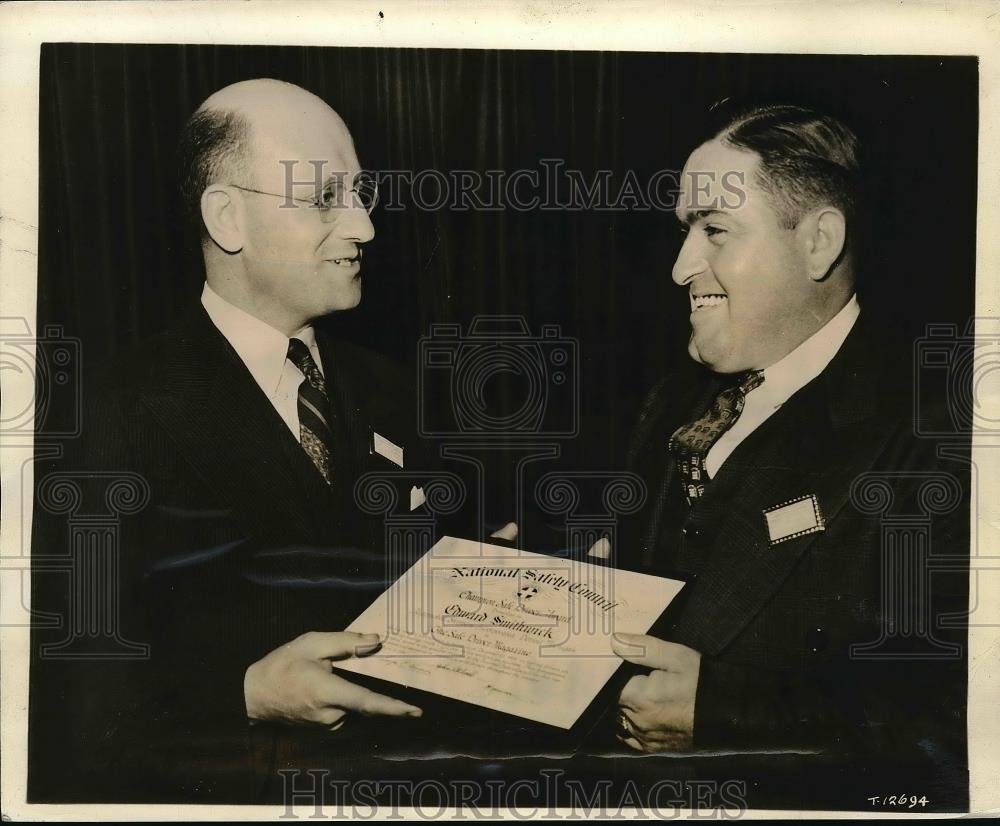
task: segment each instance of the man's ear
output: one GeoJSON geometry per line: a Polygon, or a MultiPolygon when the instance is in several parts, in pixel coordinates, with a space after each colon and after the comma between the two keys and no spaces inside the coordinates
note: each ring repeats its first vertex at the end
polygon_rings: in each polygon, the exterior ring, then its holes
{"type": "Polygon", "coordinates": [[[807,262],[808,276],[816,282],[825,279],[843,252],[846,240],[846,221],[843,213],[837,207],[825,206],[814,211],[800,222],[799,227],[807,262]]]}
{"type": "Polygon", "coordinates": [[[243,247],[243,231],[245,220],[243,201],[237,196],[232,187],[219,184],[213,184],[206,188],[201,197],[201,214],[209,235],[220,248],[229,253],[239,252],[243,247]]]}

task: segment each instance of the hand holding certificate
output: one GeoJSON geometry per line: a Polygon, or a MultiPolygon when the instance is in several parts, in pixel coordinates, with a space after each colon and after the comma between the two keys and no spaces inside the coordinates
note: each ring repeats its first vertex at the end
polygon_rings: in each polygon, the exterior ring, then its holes
{"type": "Polygon", "coordinates": [[[623,661],[611,648],[615,632],[646,632],[683,586],[683,582],[445,536],[348,627],[348,631],[378,631],[386,635],[381,650],[371,657],[333,662],[335,668],[375,677],[569,730],[623,661]]]}

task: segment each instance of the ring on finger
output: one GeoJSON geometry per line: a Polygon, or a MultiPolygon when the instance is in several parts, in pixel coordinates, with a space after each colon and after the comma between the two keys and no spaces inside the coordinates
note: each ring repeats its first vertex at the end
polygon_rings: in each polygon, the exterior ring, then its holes
{"type": "Polygon", "coordinates": [[[631,728],[629,719],[624,711],[620,710],[618,713],[616,721],[617,725],[617,732],[619,736],[626,738],[634,737],[634,733],[631,728]]]}

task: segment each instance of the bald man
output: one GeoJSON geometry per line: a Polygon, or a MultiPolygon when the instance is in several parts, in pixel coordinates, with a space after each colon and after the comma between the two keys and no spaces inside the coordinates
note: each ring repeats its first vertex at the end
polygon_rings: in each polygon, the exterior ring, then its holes
{"type": "Polygon", "coordinates": [[[370,448],[375,434],[408,452],[413,424],[408,384],[394,367],[372,352],[332,339],[315,320],[356,306],[361,298],[362,249],[375,235],[370,213],[377,197],[372,180],[363,174],[347,125],[324,101],[297,86],[273,80],[254,80],[231,85],[210,96],[188,121],[181,139],[182,195],[201,238],[206,273],[202,297],[179,324],[115,362],[93,401],[84,436],[89,469],[138,472],[150,485],[149,505],[122,523],[123,635],[152,645],[149,663],[107,663],[81,672],[65,696],[92,705],[77,739],[79,764],[97,773],[90,755],[108,752],[107,772],[129,772],[129,797],[199,799],[223,788],[239,799],[247,789],[247,753],[272,766],[274,743],[294,729],[330,738],[331,744],[362,741],[372,717],[419,718],[422,709],[331,674],[331,659],[370,655],[379,647],[379,633],[353,634],[341,631],[385,586],[382,521],[360,512],[353,499],[354,484],[366,472],[398,471],[399,455],[370,448]]]}

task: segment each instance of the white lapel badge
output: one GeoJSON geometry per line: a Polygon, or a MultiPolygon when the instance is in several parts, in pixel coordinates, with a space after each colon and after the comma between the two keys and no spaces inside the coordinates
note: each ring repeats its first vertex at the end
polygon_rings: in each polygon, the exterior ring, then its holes
{"type": "Polygon", "coordinates": [[[404,449],[377,433],[373,431],[372,447],[370,452],[376,453],[382,456],[401,468],[404,468],[404,449]]]}
{"type": "Polygon", "coordinates": [[[804,535],[825,531],[825,523],[816,494],[809,494],[763,510],[771,546],[804,535]]]}

